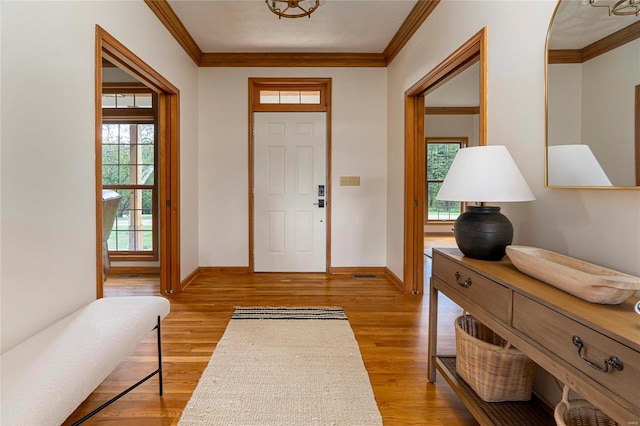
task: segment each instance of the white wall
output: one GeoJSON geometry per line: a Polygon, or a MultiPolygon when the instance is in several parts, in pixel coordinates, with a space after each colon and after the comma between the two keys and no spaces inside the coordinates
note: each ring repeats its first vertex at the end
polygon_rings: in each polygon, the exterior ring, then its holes
{"type": "Polygon", "coordinates": [[[548,71],[548,114],[549,118],[548,141],[549,145],[560,145],[579,144],[583,143],[581,135],[582,125],[582,64],[550,64],[548,71]]]}
{"type": "Polygon", "coordinates": [[[387,264],[396,275],[403,276],[403,152],[404,118],[403,93],[485,25],[488,31],[487,136],[489,145],[506,144],[538,199],[534,202],[503,205],[503,210],[515,225],[515,243],[541,247],[640,276],[640,191],[570,190],[544,188],[544,145],[545,141],[544,62],[546,35],[556,2],[543,0],[526,2],[458,1],[442,2],[409,42],[388,69],[388,175],[387,264]]]}
{"type": "Polygon", "coordinates": [[[468,146],[477,146],[479,143],[479,117],[476,115],[427,115],[425,118],[425,137],[464,137],[468,138],[467,142],[468,146]]]}
{"type": "Polygon", "coordinates": [[[582,91],[582,133],[583,143],[590,146],[613,184],[621,186],[635,186],[635,86],[640,84],[640,40],[636,40],[581,64],[583,68],[582,91]]]}
{"type": "Polygon", "coordinates": [[[634,140],[635,118],[635,86],[640,83],[640,40],[636,40],[581,64],[554,64],[549,67],[549,145],[572,144],[585,144],[589,146],[613,184],[617,186],[635,186],[635,153],[634,140]]]}
{"type": "Polygon", "coordinates": [[[476,63],[435,89],[429,92],[425,97],[425,106],[430,107],[478,107],[480,95],[480,69],[479,62],[476,63]]]}
{"type": "Polygon", "coordinates": [[[332,259],[331,266],[386,266],[386,260],[386,134],[386,69],[310,68],[204,68],[200,70],[200,133],[199,168],[200,266],[248,266],[248,77],[332,77],[332,259]],[[339,187],[340,175],[361,176],[361,187],[339,187]]]}
{"type": "Polygon", "coordinates": [[[1,294],[2,352],[6,350],[95,298],[96,290],[94,97],[95,25],[99,24],[181,90],[181,240],[183,277],[197,267],[197,68],[142,0],[123,2],[104,1],[2,2],[2,92],[1,225],[2,283],[1,294]]]}
{"type": "MultiPolygon", "coordinates": [[[[2,39],[2,32],[0,27],[0,165],[2,164],[2,155],[1,157],[2,148],[2,93],[1,89],[2,85],[2,57],[1,53],[2,39]]],[[[2,283],[2,246],[0,243],[0,293],[1,295],[2,283]]],[[[2,221],[2,200],[1,193],[2,181],[1,177],[2,175],[0,166],[0,224],[2,221]]],[[[2,6],[4,2],[0,2],[0,25],[2,21],[2,6]]],[[[2,317],[2,307],[0,302],[0,321],[2,317]]],[[[2,233],[2,228],[0,225],[0,242],[2,239],[1,237],[2,233]]],[[[1,351],[1,345],[0,347],[0,353],[1,351]]]]}

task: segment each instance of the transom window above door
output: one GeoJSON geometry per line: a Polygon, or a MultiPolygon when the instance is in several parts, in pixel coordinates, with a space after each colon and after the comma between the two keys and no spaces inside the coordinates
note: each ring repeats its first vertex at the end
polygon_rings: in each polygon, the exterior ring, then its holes
{"type": "Polygon", "coordinates": [[[102,108],[153,108],[152,93],[103,93],[102,98],[102,108]]]}
{"type": "Polygon", "coordinates": [[[321,100],[319,90],[260,90],[260,94],[259,99],[261,104],[320,104],[321,100]]]}
{"type": "Polygon", "coordinates": [[[326,79],[299,79],[271,78],[269,79],[250,79],[250,100],[253,112],[321,112],[326,111],[330,102],[330,91],[327,86],[326,79]]]}

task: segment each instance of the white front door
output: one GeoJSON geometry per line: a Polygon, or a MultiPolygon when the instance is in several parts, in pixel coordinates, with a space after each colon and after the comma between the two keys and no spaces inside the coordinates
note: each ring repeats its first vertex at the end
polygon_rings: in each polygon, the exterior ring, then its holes
{"type": "Polygon", "coordinates": [[[326,173],[326,114],[315,112],[275,113],[254,113],[254,271],[259,272],[326,272],[326,210],[325,203],[326,173]]]}

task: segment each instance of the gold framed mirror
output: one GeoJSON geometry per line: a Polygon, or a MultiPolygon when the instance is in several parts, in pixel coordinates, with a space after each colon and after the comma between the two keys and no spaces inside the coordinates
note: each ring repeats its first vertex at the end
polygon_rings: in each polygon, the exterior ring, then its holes
{"type": "Polygon", "coordinates": [[[548,31],[546,57],[546,110],[545,187],[576,188],[640,189],[640,18],[634,14],[622,15],[612,9],[617,2],[606,0],[559,0],[548,31]]]}

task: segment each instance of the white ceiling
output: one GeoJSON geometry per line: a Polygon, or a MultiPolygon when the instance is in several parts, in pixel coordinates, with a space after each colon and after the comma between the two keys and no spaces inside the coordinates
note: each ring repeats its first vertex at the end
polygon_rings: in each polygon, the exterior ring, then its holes
{"type": "Polygon", "coordinates": [[[202,52],[209,53],[240,52],[257,53],[263,52],[382,53],[415,5],[418,0],[324,0],[319,8],[308,18],[280,19],[270,11],[263,0],[169,0],[170,5],[199,47],[202,52]]]}
{"type": "MultiPolygon", "coordinates": [[[[549,49],[580,49],[597,41],[616,31],[638,22],[640,18],[636,16],[608,16],[608,8],[591,6],[587,1],[583,2],[579,0],[563,0],[559,6],[553,21],[552,30],[549,41],[549,49]]],[[[615,4],[616,0],[598,0],[595,4],[615,4]]]]}

